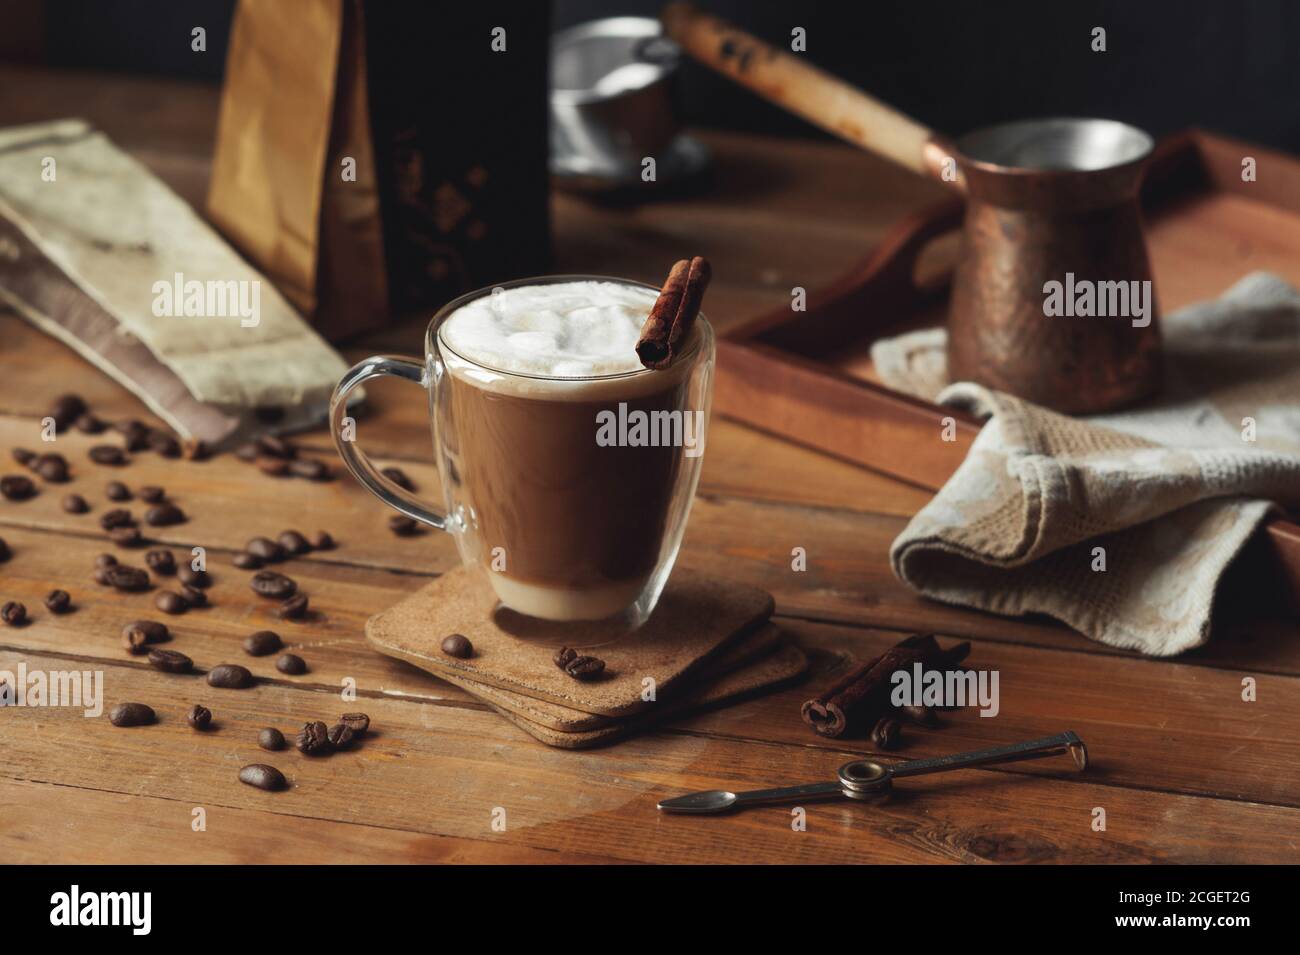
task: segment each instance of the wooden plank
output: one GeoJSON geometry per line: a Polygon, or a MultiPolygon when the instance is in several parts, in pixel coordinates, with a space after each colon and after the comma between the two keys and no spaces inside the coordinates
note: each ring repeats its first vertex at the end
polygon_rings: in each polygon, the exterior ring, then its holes
{"type": "Polygon", "coordinates": [[[190,863],[194,864],[257,865],[303,862],[328,865],[377,864],[605,864],[619,861],[606,857],[386,828],[379,825],[293,817],[272,811],[184,802],[132,793],[109,792],[0,778],[0,855],[7,864],[43,865],[54,861],[66,865],[190,863]],[[204,809],[204,831],[193,830],[196,808],[204,809]]]}
{"type": "MultiPolygon", "coordinates": [[[[105,670],[108,704],[130,698],[156,707],[160,724],[125,730],[67,707],[6,708],[0,721],[0,742],[7,756],[0,777],[175,801],[185,816],[193,805],[310,815],[315,820],[368,823],[377,818],[390,828],[648,862],[865,862],[975,861],[1168,862],[1293,862],[1300,839],[1300,810],[1242,802],[1129,790],[1090,782],[984,771],[916,778],[884,806],[862,806],[845,800],[809,805],[807,832],[792,831],[789,807],[760,808],[725,818],[661,818],[653,804],[667,795],[719,785],[744,788],[828,777],[843,756],[804,746],[783,746],[659,733],[596,752],[564,752],[546,749],[494,714],[391,699],[363,701],[375,731],[359,750],[312,760],[293,751],[269,755],[253,742],[258,728],[271,723],[286,729],[351,707],[328,695],[273,684],[242,691],[212,690],[197,680],[114,666],[105,670]],[[292,782],[289,792],[263,793],[237,782],[238,767],[254,760],[280,766],[292,782]],[[203,735],[188,729],[179,715],[194,701],[210,706],[220,727],[203,735]],[[1093,809],[1106,808],[1107,832],[1091,831],[1093,809]],[[492,832],[493,813],[504,809],[507,831],[492,832]]],[[[56,658],[23,656],[31,668],[63,668],[56,658]]],[[[16,667],[19,655],[0,651],[0,668],[16,667]]],[[[35,832],[37,845],[52,837],[35,832]]],[[[288,848],[282,861],[298,861],[288,848]]]]}

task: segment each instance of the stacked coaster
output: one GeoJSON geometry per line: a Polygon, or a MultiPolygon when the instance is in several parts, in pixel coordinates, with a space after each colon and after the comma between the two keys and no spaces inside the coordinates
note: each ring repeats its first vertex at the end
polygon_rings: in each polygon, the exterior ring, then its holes
{"type": "Polygon", "coordinates": [[[366,639],[382,653],[413,664],[472,693],[542,742],[560,748],[582,748],[609,742],[669,719],[792,681],[806,670],[806,657],[769,622],[774,603],[768,593],[705,574],[679,574],[669,584],[652,618],[634,633],[587,652],[576,639],[575,648],[601,657],[606,666],[599,680],[578,681],[554,665],[555,646],[509,634],[483,608],[479,583],[471,572],[458,567],[366,622],[366,639]],[[442,640],[451,633],[462,633],[474,646],[473,656],[461,660],[441,652],[442,640]]]}

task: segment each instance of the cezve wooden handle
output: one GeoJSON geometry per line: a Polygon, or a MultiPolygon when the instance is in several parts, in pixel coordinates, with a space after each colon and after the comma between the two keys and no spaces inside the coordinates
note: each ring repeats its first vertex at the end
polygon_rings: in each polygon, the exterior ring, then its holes
{"type": "Polygon", "coordinates": [[[661,15],[666,34],[696,59],[777,104],[844,139],[917,172],[934,176],[934,146],[926,147],[937,139],[931,130],[841,80],[787,52],[783,52],[720,19],[702,12],[689,2],[672,2],[665,7],[661,15]]]}

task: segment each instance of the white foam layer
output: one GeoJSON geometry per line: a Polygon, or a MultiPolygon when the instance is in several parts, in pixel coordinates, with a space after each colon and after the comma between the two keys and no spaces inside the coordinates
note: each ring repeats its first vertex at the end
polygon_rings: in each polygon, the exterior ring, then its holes
{"type": "Polygon", "coordinates": [[[491,585],[499,600],[508,607],[521,613],[542,619],[556,621],[600,620],[623,612],[636,600],[645,586],[648,577],[632,581],[583,589],[557,588],[513,580],[499,573],[488,573],[491,585]]]}

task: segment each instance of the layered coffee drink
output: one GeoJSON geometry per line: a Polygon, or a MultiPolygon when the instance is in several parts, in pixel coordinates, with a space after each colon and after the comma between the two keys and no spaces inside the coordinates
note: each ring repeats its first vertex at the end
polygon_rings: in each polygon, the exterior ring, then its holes
{"type": "Polygon", "coordinates": [[[711,362],[711,334],[701,321],[671,367],[657,372],[641,366],[634,347],[657,294],[654,289],[613,281],[583,280],[516,285],[471,299],[453,310],[436,329],[442,376],[432,410],[449,518],[465,562],[484,567],[499,602],[516,611],[549,620],[592,620],[619,614],[649,593],[651,605],[671,569],[698,474],[708,402],[708,373],[696,374],[705,353],[711,362]]]}

